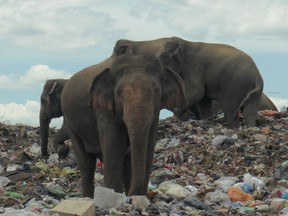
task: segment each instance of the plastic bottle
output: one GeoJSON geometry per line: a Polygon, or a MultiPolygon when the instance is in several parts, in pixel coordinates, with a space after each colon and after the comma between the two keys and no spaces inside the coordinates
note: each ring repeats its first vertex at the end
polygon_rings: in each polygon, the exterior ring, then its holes
{"type": "Polygon", "coordinates": [[[247,183],[252,186],[253,189],[256,190],[254,189],[258,190],[262,189],[265,185],[263,181],[264,180],[258,179],[260,178],[255,177],[248,173],[246,173],[243,178],[244,183],[247,183]]]}

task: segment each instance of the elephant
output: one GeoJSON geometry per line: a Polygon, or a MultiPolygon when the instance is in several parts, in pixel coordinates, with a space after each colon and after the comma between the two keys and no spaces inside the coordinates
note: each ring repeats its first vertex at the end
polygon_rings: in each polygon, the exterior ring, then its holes
{"type": "MultiPolygon", "coordinates": [[[[41,148],[41,152],[42,156],[48,156],[47,146],[48,142],[49,126],[51,119],[60,117],[62,116],[61,99],[61,94],[64,86],[68,80],[66,79],[51,79],[46,81],[41,96],[41,104],[39,117],[40,125],[41,148]]],[[[53,140],[53,144],[60,158],[65,158],[69,152],[69,147],[63,142],[69,139],[68,133],[64,123],[55,136],[53,140]]]]}
{"type": "Polygon", "coordinates": [[[82,196],[93,197],[95,164],[97,158],[104,162],[104,187],[112,188],[117,192],[124,192],[129,195],[146,195],[156,138],[160,109],[165,108],[171,110],[175,107],[182,107],[186,103],[185,96],[184,83],[178,74],[168,68],[163,68],[155,57],[150,56],[136,55],[129,52],[122,55],[108,58],[102,62],[83,69],[72,76],[63,89],[61,99],[62,108],[64,119],[77,159],[77,165],[80,171],[82,184],[82,196]]]}
{"type": "MultiPolygon", "coordinates": [[[[213,116],[214,115],[218,112],[222,112],[220,105],[217,100],[212,100],[211,107],[212,112],[212,116],[207,116],[204,114],[201,115],[199,110],[198,109],[197,104],[195,105],[183,115],[181,120],[183,120],[184,121],[189,119],[190,118],[197,119],[195,120],[207,119],[213,116]]],[[[267,95],[263,93],[261,97],[261,98],[258,111],[265,110],[269,110],[278,111],[278,110],[274,103],[271,101],[267,95]]]]}
{"type": "Polygon", "coordinates": [[[275,105],[266,94],[263,93],[261,97],[259,108],[259,111],[264,110],[269,110],[278,111],[277,107],[275,105]]]}
{"type": "Polygon", "coordinates": [[[183,80],[185,85],[185,94],[187,98],[187,105],[181,108],[173,110],[174,115],[181,119],[185,112],[190,109],[196,104],[201,115],[207,116],[212,115],[211,104],[211,100],[217,100],[224,113],[229,128],[238,128],[240,124],[236,114],[240,111],[242,111],[244,122],[247,127],[252,127],[256,125],[257,112],[259,107],[260,100],[263,90],[263,80],[252,58],[242,51],[234,47],[224,44],[218,44],[199,42],[193,42],[182,39],[178,37],[172,37],[170,38],[163,38],[147,41],[132,41],[123,39],[116,42],[112,56],[118,56],[130,50],[136,54],[142,54],[156,56],[163,66],[171,69],[177,72],[183,80]]]}

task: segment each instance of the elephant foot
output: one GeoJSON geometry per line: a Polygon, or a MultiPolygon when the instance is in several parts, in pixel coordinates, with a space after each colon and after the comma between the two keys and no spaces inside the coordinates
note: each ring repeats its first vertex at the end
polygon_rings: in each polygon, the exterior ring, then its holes
{"type": "Polygon", "coordinates": [[[67,145],[63,144],[62,145],[58,145],[57,150],[57,151],[59,158],[64,159],[62,158],[66,158],[68,154],[70,149],[69,148],[67,145]]]}
{"type": "Polygon", "coordinates": [[[190,110],[176,109],[174,110],[173,111],[174,115],[180,120],[183,121],[188,121],[190,118],[192,114],[190,110]]]}
{"type": "Polygon", "coordinates": [[[49,154],[44,155],[42,154],[40,158],[46,160],[49,158],[49,154]]]}
{"type": "Polygon", "coordinates": [[[42,157],[48,157],[49,155],[47,150],[41,150],[41,153],[42,157]]]}

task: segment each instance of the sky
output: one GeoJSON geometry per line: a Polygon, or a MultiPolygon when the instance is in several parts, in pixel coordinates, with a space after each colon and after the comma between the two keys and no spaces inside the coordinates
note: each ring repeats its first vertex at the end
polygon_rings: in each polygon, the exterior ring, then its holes
{"type": "MultiPolygon", "coordinates": [[[[287,69],[288,55],[288,0],[282,0],[183,0],[115,0],[27,0],[23,1],[15,0],[0,0],[0,122],[15,124],[18,123],[39,126],[40,97],[44,83],[47,79],[58,78],[68,78],[75,73],[84,68],[102,61],[111,55],[115,42],[120,39],[141,40],[150,40],[165,37],[177,36],[187,40],[229,44],[245,52],[253,58],[264,80],[264,93],[269,96],[279,109],[288,105],[287,69]]],[[[51,126],[61,126],[62,119],[52,120],[51,126]]],[[[172,114],[166,111],[161,111],[161,119],[172,114]]]]}

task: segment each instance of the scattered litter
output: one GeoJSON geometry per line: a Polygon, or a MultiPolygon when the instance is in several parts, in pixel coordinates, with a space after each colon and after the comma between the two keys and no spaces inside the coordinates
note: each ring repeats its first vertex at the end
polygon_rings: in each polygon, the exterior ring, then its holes
{"type": "Polygon", "coordinates": [[[230,138],[226,136],[222,135],[217,135],[219,136],[214,137],[212,141],[212,145],[216,147],[218,149],[226,149],[228,148],[235,143],[235,140],[232,138],[230,138]]]}
{"type": "MultiPolygon", "coordinates": [[[[82,209],[83,214],[95,210],[95,215],[99,216],[110,215],[150,215],[171,216],[202,215],[218,216],[239,215],[260,215],[265,216],[288,215],[288,116],[287,112],[271,112],[266,111],[258,114],[257,127],[232,130],[226,127],[223,115],[218,115],[214,118],[200,121],[192,120],[181,122],[174,117],[159,121],[158,136],[148,188],[147,196],[133,196],[129,197],[104,187],[103,175],[105,167],[101,161],[97,161],[94,179],[96,184],[93,204],[82,209]]],[[[65,159],[59,158],[57,153],[53,146],[52,138],[58,130],[51,128],[48,145],[49,157],[42,158],[40,149],[40,132],[39,127],[0,124],[0,216],[21,215],[28,216],[41,215],[52,216],[53,211],[66,203],[69,209],[75,207],[71,198],[75,199],[81,197],[81,180],[74,152],[70,140],[65,143],[71,147],[69,154],[65,159]]]]}
{"type": "Polygon", "coordinates": [[[96,186],[94,192],[94,199],[95,205],[101,208],[116,208],[120,206],[126,200],[126,196],[124,194],[115,192],[113,189],[111,189],[99,186],[96,186]]]}

